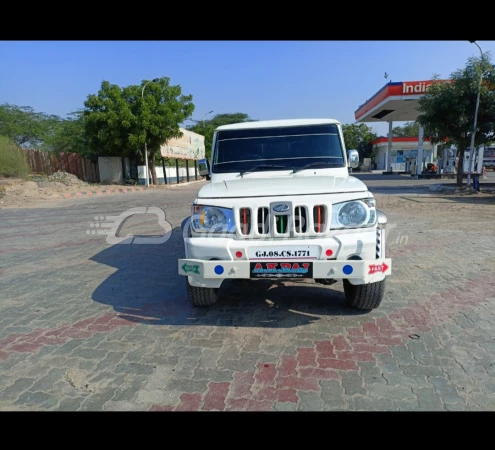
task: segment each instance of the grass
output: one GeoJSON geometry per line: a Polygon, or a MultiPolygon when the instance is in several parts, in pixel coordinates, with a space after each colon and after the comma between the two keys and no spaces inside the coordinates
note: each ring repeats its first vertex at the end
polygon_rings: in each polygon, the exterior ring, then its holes
{"type": "Polygon", "coordinates": [[[0,177],[24,177],[30,172],[24,156],[13,141],[4,136],[0,136],[0,177]]]}

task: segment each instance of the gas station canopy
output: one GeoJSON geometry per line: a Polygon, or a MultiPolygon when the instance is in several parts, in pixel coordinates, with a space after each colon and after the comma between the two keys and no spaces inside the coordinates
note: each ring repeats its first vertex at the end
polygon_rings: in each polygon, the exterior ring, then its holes
{"type": "Polygon", "coordinates": [[[369,122],[394,122],[415,121],[418,115],[418,99],[425,93],[427,88],[436,81],[430,80],[426,81],[389,82],[355,111],[355,120],[362,123],[369,122]]]}
{"type": "MultiPolygon", "coordinates": [[[[388,138],[388,148],[385,157],[385,173],[392,173],[393,169],[389,163],[392,161],[392,147],[393,143],[392,130],[393,122],[398,122],[415,121],[419,114],[418,108],[419,108],[418,100],[424,95],[428,87],[436,82],[444,82],[447,80],[426,80],[424,81],[389,82],[355,111],[355,120],[360,123],[381,122],[388,122],[389,127],[388,138]]],[[[417,139],[418,144],[416,156],[416,163],[414,169],[414,173],[419,176],[423,170],[423,166],[425,162],[423,156],[423,144],[424,130],[422,126],[419,126],[419,135],[417,139]]]]}

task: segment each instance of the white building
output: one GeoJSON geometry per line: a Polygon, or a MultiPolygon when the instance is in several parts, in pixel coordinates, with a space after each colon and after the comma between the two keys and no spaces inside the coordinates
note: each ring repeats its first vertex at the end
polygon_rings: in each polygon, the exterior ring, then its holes
{"type": "MultiPolygon", "coordinates": [[[[388,148],[388,137],[380,137],[372,142],[375,158],[376,170],[389,171],[391,166],[393,171],[403,171],[410,170],[410,163],[416,161],[418,146],[418,137],[393,137],[390,155],[389,167],[385,168],[386,160],[386,156],[388,148]]],[[[423,160],[424,164],[436,161],[437,157],[436,151],[438,145],[433,145],[426,139],[423,143],[423,160]]]]}

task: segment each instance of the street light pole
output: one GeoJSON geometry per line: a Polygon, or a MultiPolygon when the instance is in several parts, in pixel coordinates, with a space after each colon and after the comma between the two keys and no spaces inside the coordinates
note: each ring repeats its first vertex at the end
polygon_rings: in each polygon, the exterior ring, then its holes
{"type": "Polygon", "coordinates": [[[205,126],[205,122],[204,124],[205,120],[206,116],[207,116],[212,113],[213,113],[213,109],[212,111],[210,111],[203,116],[202,123],[203,129],[205,126]]]}
{"type": "MultiPolygon", "coordinates": [[[[145,137],[145,186],[149,188],[149,170],[148,162],[147,141],[147,137],[145,137]]],[[[159,79],[155,78],[144,85],[142,89],[142,100],[144,97],[144,91],[146,86],[151,83],[159,81],[159,79]]]]}
{"type": "MultiPolygon", "coordinates": [[[[467,185],[470,185],[471,178],[471,174],[474,170],[474,154],[475,136],[477,124],[477,118],[479,106],[483,75],[483,67],[481,72],[478,89],[474,120],[473,131],[471,137],[470,152],[469,167],[469,171],[467,177],[467,185]]],[[[480,46],[474,41],[469,41],[477,46],[480,51],[481,57],[481,63],[483,63],[483,52],[480,46]]],[[[459,163],[463,163],[463,161],[459,163]]]]}

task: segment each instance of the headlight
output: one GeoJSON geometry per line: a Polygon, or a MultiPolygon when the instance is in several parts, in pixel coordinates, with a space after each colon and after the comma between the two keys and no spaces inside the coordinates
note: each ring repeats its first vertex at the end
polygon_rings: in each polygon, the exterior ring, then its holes
{"type": "Polygon", "coordinates": [[[235,228],[234,221],[234,217],[232,209],[201,205],[193,205],[191,223],[195,232],[211,232],[215,233],[232,232],[235,228]]]}
{"type": "Polygon", "coordinates": [[[374,198],[368,198],[364,199],[334,204],[332,208],[332,212],[331,229],[350,228],[370,227],[376,224],[377,217],[374,198]]]}

